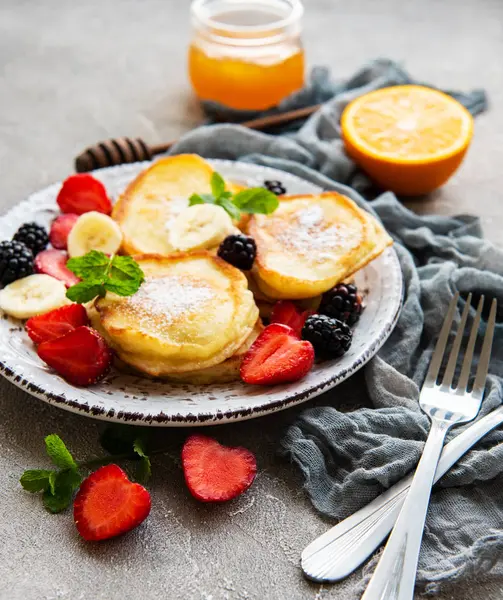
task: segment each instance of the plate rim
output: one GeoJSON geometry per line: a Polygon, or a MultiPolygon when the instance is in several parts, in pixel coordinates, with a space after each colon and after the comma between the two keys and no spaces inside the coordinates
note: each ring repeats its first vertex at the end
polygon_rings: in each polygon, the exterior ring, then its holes
{"type": "MultiPolygon", "coordinates": [[[[0,374],[7,380],[36,398],[70,412],[109,422],[144,425],[159,427],[173,427],[198,426],[233,423],[275,413],[310,400],[335,387],[361,368],[372,359],[394,330],[403,306],[404,292],[403,275],[395,248],[391,246],[385,250],[393,264],[393,269],[398,275],[393,296],[397,301],[393,315],[385,323],[371,344],[351,365],[308,389],[297,393],[291,393],[282,398],[252,407],[211,412],[196,412],[188,414],[166,414],[160,409],[156,415],[137,412],[108,410],[104,407],[83,403],[41,387],[17,373],[0,356],[0,374]]],[[[282,171],[276,168],[250,163],[220,159],[208,159],[211,163],[232,165],[238,163],[243,168],[249,167],[252,174],[258,166],[263,171],[270,171],[272,175],[282,171]]],[[[57,182],[33,193],[1,215],[0,219],[7,218],[12,211],[19,210],[23,204],[31,204],[33,196],[46,192],[51,188],[62,184],[57,182]]],[[[143,161],[124,165],[118,165],[97,170],[91,173],[109,172],[123,170],[126,166],[130,168],[150,165],[152,161],[143,161]]],[[[285,172],[300,183],[307,184],[322,191],[321,187],[289,172],[285,172]]],[[[337,184],[344,193],[351,192],[353,199],[362,197],[356,191],[341,184],[337,184]]]]}

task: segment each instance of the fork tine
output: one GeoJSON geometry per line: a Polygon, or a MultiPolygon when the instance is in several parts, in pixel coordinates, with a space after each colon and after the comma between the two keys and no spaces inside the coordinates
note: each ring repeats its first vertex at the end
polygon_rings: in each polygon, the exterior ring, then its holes
{"type": "Polygon", "coordinates": [[[484,391],[488,370],[492,346],[495,324],[497,307],[497,303],[496,299],[493,299],[483,344],[478,367],[472,393],[476,398],[482,398],[484,391]]]}
{"type": "Polygon", "coordinates": [[[448,363],[446,369],[442,382],[442,386],[450,387],[451,386],[462,341],[466,324],[467,318],[471,304],[473,294],[469,293],[465,305],[455,338],[449,357],[448,363]]]}
{"type": "Polygon", "coordinates": [[[459,292],[456,292],[452,299],[440,333],[428,371],[426,376],[425,383],[435,384],[442,361],[446,345],[451,328],[459,296],[459,292]]]}
{"type": "Polygon", "coordinates": [[[460,376],[457,387],[458,391],[466,391],[471,370],[473,355],[479,328],[482,311],[485,298],[482,294],[479,301],[476,314],[474,320],[464,358],[460,376]]]}

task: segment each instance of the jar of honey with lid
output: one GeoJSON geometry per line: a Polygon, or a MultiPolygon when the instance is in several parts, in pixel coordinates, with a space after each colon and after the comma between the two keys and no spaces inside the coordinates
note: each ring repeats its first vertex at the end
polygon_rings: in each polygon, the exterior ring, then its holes
{"type": "Polygon", "coordinates": [[[213,101],[234,109],[249,110],[264,110],[274,106],[291,93],[301,88],[304,82],[304,53],[301,41],[301,21],[304,8],[299,0],[192,0],[191,11],[194,34],[189,50],[189,73],[192,85],[199,99],[213,101]]]}

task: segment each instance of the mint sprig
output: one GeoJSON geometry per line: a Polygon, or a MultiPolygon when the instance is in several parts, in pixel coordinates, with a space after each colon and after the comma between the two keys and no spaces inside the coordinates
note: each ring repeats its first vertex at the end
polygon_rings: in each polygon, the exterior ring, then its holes
{"type": "Polygon", "coordinates": [[[214,172],[211,179],[211,193],[193,194],[189,199],[189,206],[206,203],[214,204],[223,208],[233,220],[237,221],[241,217],[241,213],[256,214],[270,214],[278,208],[279,202],[277,196],[268,190],[260,187],[243,190],[235,194],[225,189],[225,181],[219,173],[214,172]]]}
{"type": "MultiPolygon", "coordinates": [[[[132,427],[122,426],[112,426],[106,429],[101,439],[102,444],[108,455],[80,462],[75,460],[60,437],[55,434],[48,435],[45,439],[46,452],[57,469],[31,469],[24,471],[20,479],[20,483],[25,490],[32,493],[42,493],[43,506],[51,513],[59,513],[70,505],[76,492],[89,471],[97,466],[101,466],[123,460],[134,460],[137,464],[135,480],[145,482],[151,477],[151,466],[147,436],[144,430],[132,427]]],[[[165,449],[158,449],[152,453],[164,453],[165,449]]]]}
{"type": "Polygon", "coordinates": [[[71,301],[81,303],[89,302],[96,297],[104,297],[107,291],[123,296],[133,295],[139,288],[144,279],[144,273],[134,259],[129,256],[108,256],[102,252],[93,250],[83,256],[69,259],[66,266],[71,271],[83,280],[68,289],[66,295],[71,301]]]}
{"type": "Polygon", "coordinates": [[[36,469],[31,469],[24,472],[20,479],[20,483],[24,489],[32,493],[42,492],[43,503],[47,510],[54,513],[62,512],[71,502],[74,494],[82,482],[82,477],[79,472],[77,464],[59,436],[52,434],[45,438],[46,452],[58,470],[36,469]]]}

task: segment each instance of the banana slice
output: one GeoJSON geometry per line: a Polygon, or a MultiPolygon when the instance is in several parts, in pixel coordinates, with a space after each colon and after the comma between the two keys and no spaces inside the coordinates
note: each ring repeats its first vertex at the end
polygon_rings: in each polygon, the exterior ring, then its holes
{"type": "Polygon", "coordinates": [[[229,235],[236,230],[231,218],[223,208],[210,204],[197,204],[189,207],[168,224],[168,242],[172,245],[174,250],[187,251],[214,248],[229,235]]]}
{"type": "Polygon", "coordinates": [[[9,315],[19,319],[25,319],[45,313],[70,303],[66,296],[66,287],[63,282],[48,275],[44,274],[35,274],[24,278],[17,280],[10,284],[0,291],[0,308],[9,315]]]}
{"type": "Polygon", "coordinates": [[[92,250],[102,251],[106,254],[113,254],[117,252],[121,245],[123,237],[122,232],[118,224],[108,216],[102,213],[93,211],[82,214],[78,219],[69,234],[67,244],[70,257],[75,257],[82,256],[92,250]]]}

